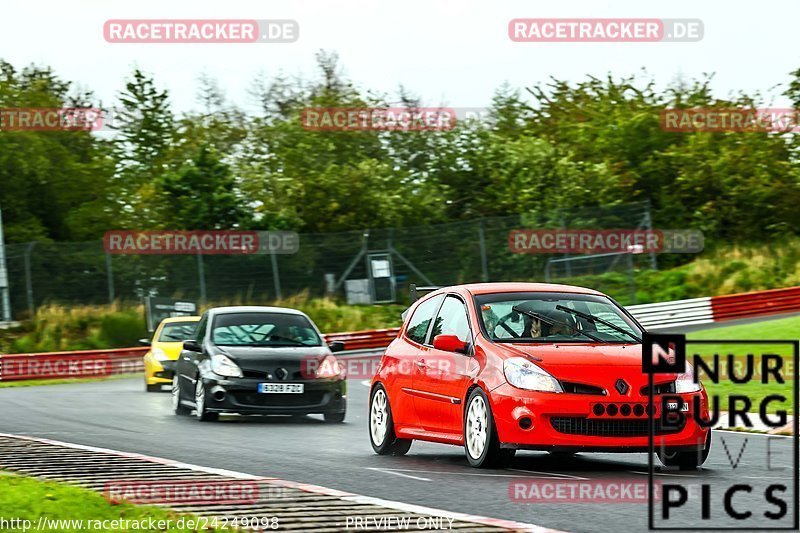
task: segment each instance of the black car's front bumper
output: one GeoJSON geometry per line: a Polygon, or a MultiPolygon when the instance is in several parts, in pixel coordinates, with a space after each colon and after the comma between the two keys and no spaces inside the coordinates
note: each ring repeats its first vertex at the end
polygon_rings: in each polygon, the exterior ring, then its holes
{"type": "Polygon", "coordinates": [[[249,414],[327,414],[342,413],[346,411],[346,380],[311,380],[278,382],[244,378],[204,378],[204,385],[206,392],[206,409],[211,412],[249,414]],[[305,391],[301,394],[281,393],[258,393],[259,383],[302,383],[305,391]]]}

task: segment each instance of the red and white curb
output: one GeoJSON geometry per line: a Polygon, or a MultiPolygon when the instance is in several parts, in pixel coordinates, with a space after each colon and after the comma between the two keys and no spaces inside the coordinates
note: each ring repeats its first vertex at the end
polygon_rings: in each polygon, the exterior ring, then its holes
{"type": "Polygon", "coordinates": [[[525,531],[535,533],[565,533],[559,530],[551,529],[533,524],[449,511],[429,507],[366,496],[312,484],[289,481],[273,477],[260,476],[218,468],[201,466],[143,454],[127,452],[36,437],[4,433],[0,433],[0,438],[16,439],[83,451],[108,454],[131,459],[136,459],[196,472],[223,476],[235,479],[268,482],[272,485],[299,490],[310,493],[337,498],[350,503],[378,506],[397,511],[446,518],[459,521],[516,531],[525,531]]]}

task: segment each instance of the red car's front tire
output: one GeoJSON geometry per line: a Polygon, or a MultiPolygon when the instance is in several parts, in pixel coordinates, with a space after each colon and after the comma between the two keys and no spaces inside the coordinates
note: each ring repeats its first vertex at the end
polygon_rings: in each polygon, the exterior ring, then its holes
{"type": "Polygon", "coordinates": [[[370,398],[369,425],[370,441],[374,451],[380,455],[406,455],[413,441],[409,439],[396,438],[388,395],[385,389],[380,383],[373,388],[370,398]]]}
{"type": "Polygon", "coordinates": [[[671,452],[667,450],[658,450],[657,453],[660,461],[666,466],[673,467],[677,467],[681,470],[693,470],[704,464],[710,452],[711,442],[711,431],[709,431],[706,440],[703,450],[699,452],[694,451],[678,452],[671,452]]]}
{"type": "Polygon", "coordinates": [[[479,468],[502,468],[508,465],[515,455],[516,449],[501,449],[490,404],[486,395],[481,388],[477,387],[469,394],[465,411],[463,427],[465,451],[470,465],[479,468]]]}

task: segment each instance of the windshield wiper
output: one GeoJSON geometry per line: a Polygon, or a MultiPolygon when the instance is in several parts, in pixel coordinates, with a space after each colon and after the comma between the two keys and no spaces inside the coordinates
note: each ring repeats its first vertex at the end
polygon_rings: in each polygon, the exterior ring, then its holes
{"type": "Polygon", "coordinates": [[[277,335],[269,336],[269,342],[275,341],[275,344],[288,344],[296,346],[307,346],[306,344],[298,340],[290,338],[277,335]]]}
{"type": "Polygon", "coordinates": [[[609,341],[605,340],[579,329],[578,328],[567,323],[555,320],[535,312],[522,309],[516,306],[510,308],[515,312],[521,313],[546,323],[552,326],[557,325],[565,326],[597,342],[608,343],[609,341]]]}
{"type": "Polygon", "coordinates": [[[562,311],[567,312],[590,321],[596,323],[602,324],[616,331],[632,338],[639,343],[641,343],[642,339],[620,327],[610,322],[590,314],[585,313],[564,306],[559,304],[555,308],[562,311]]]}

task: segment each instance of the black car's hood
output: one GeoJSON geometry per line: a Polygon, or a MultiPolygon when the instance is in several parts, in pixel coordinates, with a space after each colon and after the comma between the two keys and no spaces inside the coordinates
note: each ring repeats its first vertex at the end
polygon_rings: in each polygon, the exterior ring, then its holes
{"type": "Polygon", "coordinates": [[[271,347],[259,346],[255,347],[243,346],[224,346],[216,345],[217,350],[238,362],[247,363],[245,362],[271,361],[276,359],[289,360],[295,359],[299,361],[305,358],[312,357],[323,357],[331,353],[327,346],[285,347],[271,347]]]}
{"type": "Polygon", "coordinates": [[[253,347],[231,346],[215,346],[216,351],[229,357],[241,368],[246,378],[265,379],[269,380],[276,379],[296,380],[310,378],[310,369],[315,369],[319,367],[319,362],[331,353],[329,347],[324,346],[292,347],[253,347]]]}

